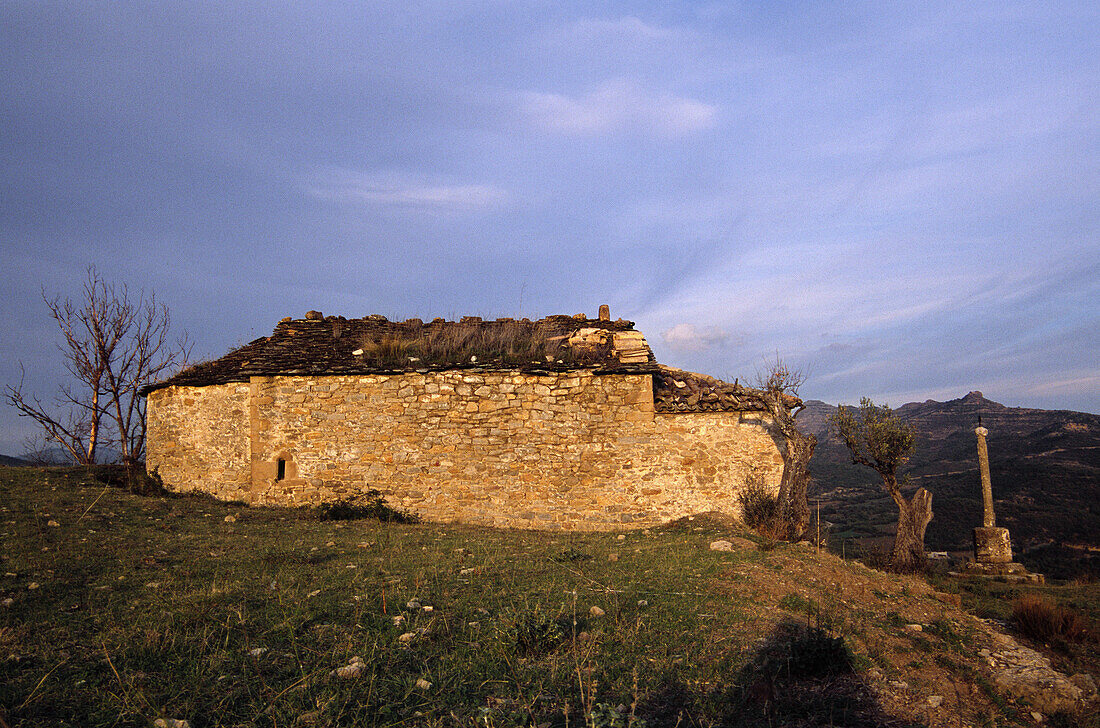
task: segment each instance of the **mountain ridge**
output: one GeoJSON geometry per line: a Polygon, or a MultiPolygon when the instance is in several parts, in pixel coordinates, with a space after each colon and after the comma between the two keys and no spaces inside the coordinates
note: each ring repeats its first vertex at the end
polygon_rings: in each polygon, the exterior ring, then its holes
{"type": "MultiPolygon", "coordinates": [[[[975,432],[979,417],[986,428],[997,523],[1010,528],[1017,554],[1036,553],[1038,559],[1065,558],[1079,563],[1081,554],[1072,547],[1084,547],[1086,571],[1100,570],[1100,558],[1093,559],[1088,549],[1100,548],[1100,415],[1075,411],[1009,407],[986,398],[979,390],[943,403],[935,400],[907,403],[893,411],[915,429],[915,448],[912,458],[898,473],[908,477],[908,491],[924,486],[933,493],[933,519],[925,540],[930,550],[963,551],[968,550],[973,527],[981,524],[981,502],[975,432]]],[[[864,545],[880,544],[892,534],[897,510],[883,492],[877,475],[870,469],[852,464],[846,447],[828,431],[828,419],[838,408],[818,400],[808,400],[796,419],[805,430],[818,436],[820,442],[809,467],[814,479],[810,497],[821,501],[822,517],[834,524],[842,538],[851,538],[864,545]]]]}

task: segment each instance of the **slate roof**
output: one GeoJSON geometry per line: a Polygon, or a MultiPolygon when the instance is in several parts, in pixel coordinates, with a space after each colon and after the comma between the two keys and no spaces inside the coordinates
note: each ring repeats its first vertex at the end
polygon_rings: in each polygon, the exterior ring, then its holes
{"type": "Polygon", "coordinates": [[[438,318],[426,323],[416,318],[399,322],[377,315],[354,319],[309,312],[304,319],[284,318],[270,336],[260,338],[213,361],[197,364],[166,380],[147,386],[142,393],[173,385],[200,386],[246,381],[253,376],[386,373],[456,369],[543,371],[564,371],[582,368],[604,371],[648,371],[657,366],[651,352],[632,321],[590,319],[585,316],[552,316],[535,321],[509,318],[488,320],[467,316],[456,322],[438,318]],[[584,342],[576,339],[578,333],[586,334],[584,342]]]}
{"type": "Polygon", "coordinates": [[[657,364],[641,333],[634,330],[633,321],[591,319],[584,316],[552,316],[535,321],[509,318],[488,320],[467,316],[456,322],[438,318],[426,323],[416,318],[399,322],[377,315],[354,319],[309,312],[304,319],[283,318],[270,336],[259,338],[213,361],[197,364],[163,381],[144,387],[142,395],[167,386],[202,386],[248,381],[251,376],[395,373],[415,371],[470,370],[512,370],[539,372],[591,369],[597,373],[645,373],[653,375],[655,411],[665,413],[737,411],[761,411],[765,409],[760,390],[657,364]]]}
{"type": "MultiPolygon", "coordinates": [[[[761,390],[744,386],[736,381],[732,384],[710,376],[659,365],[658,370],[654,375],[654,406],[656,412],[673,413],[734,411],[757,412],[766,410],[761,390]]],[[[792,408],[801,406],[801,400],[785,395],[787,405],[792,408]]]]}

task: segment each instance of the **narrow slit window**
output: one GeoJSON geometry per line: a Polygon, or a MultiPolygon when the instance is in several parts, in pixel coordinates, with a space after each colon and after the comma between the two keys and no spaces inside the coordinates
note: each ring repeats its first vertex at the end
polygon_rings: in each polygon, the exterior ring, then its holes
{"type": "Polygon", "coordinates": [[[286,471],[286,460],[280,457],[277,461],[277,480],[281,480],[285,479],[286,471]]]}

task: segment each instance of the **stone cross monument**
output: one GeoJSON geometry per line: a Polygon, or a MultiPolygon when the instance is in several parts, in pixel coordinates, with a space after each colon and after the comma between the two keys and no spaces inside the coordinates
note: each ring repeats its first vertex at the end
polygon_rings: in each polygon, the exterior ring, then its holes
{"type": "Polygon", "coordinates": [[[978,457],[983,500],[983,527],[990,528],[995,526],[995,515],[993,505],[988,453],[986,438],[988,430],[980,425],[975,429],[978,445],[978,457]]]}
{"type": "Polygon", "coordinates": [[[983,527],[975,528],[973,533],[975,561],[980,563],[1005,564],[1013,562],[1008,528],[996,528],[986,438],[988,430],[979,424],[975,431],[977,436],[979,465],[983,502],[983,527]]]}
{"type": "Polygon", "coordinates": [[[1029,573],[1021,564],[1013,563],[1009,529],[997,527],[994,512],[988,452],[986,441],[989,432],[982,424],[979,416],[979,424],[975,431],[977,438],[979,469],[982,490],[983,510],[983,526],[973,529],[974,560],[967,563],[964,568],[964,573],[959,575],[976,576],[1009,581],[1027,581],[1043,583],[1045,578],[1040,574],[1029,573]]]}

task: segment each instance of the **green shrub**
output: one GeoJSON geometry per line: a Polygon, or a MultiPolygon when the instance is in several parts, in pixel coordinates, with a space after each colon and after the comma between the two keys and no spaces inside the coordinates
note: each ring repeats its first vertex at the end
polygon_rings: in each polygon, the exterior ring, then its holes
{"type": "Polygon", "coordinates": [[[542,611],[537,607],[532,610],[523,612],[517,615],[505,631],[505,640],[521,654],[527,656],[535,656],[550,653],[567,640],[567,628],[571,626],[564,617],[554,617],[542,611]]]}
{"type": "Polygon", "coordinates": [[[594,559],[592,555],[580,551],[572,547],[568,547],[561,554],[550,557],[552,561],[560,563],[573,563],[587,561],[594,559]]]}
{"type": "Polygon", "coordinates": [[[385,522],[404,523],[419,523],[420,519],[416,514],[389,506],[381,492],[375,489],[370,489],[364,494],[322,504],[318,509],[319,520],[352,520],[371,519],[385,522]]]}
{"type": "Polygon", "coordinates": [[[99,483],[113,487],[126,489],[135,494],[145,496],[165,494],[165,490],[158,471],[154,470],[152,474],[147,473],[143,463],[130,466],[116,463],[114,464],[100,464],[87,466],[89,476],[99,483]]]}

